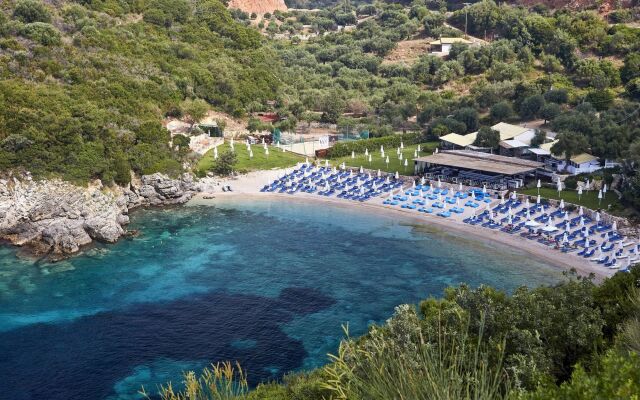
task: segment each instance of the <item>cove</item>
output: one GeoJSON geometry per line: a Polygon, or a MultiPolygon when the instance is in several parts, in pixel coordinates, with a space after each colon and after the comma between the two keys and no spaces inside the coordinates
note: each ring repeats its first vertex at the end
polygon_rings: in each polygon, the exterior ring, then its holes
{"type": "Polygon", "coordinates": [[[14,248],[0,247],[0,378],[4,397],[11,399],[135,399],[142,384],[150,392],[166,381],[180,382],[180,370],[201,368],[212,362],[237,359],[247,371],[251,384],[280,378],[286,372],[325,365],[328,353],[335,352],[342,335],[341,325],[348,324],[351,335],[363,334],[370,323],[379,323],[390,317],[396,304],[415,303],[430,296],[441,296],[446,287],[464,282],[474,287],[485,283],[508,291],[522,285],[550,284],[562,279],[560,271],[518,250],[493,243],[486,243],[428,227],[412,225],[391,215],[382,215],[357,208],[270,199],[223,199],[214,206],[197,206],[139,211],[132,216],[132,229],[139,229],[142,235],[111,245],[97,245],[77,257],[54,264],[19,259],[14,248]]]}

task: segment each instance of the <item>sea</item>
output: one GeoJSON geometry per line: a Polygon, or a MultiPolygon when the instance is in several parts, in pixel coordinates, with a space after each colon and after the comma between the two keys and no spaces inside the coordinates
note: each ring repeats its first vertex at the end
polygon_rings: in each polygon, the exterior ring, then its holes
{"type": "Polygon", "coordinates": [[[520,286],[552,285],[563,279],[562,271],[519,250],[431,226],[427,217],[422,225],[393,214],[380,214],[355,205],[348,207],[292,200],[232,197],[207,205],[141,210],[132,214],[130,227],[140,234],[113,244],[96,244],[73,258],[54,263],[23,256],[16,247],[0,246],[0,400],[139,399],[142,386],[151,395],[170,380],[179,389],[183,371],[197,371],[218,361],[236,361],[246,370],[250,385],[279,380],[286,373],[313,369],[328,363],[328,355],[336,352],[346,326],[351,336],[364,334],[371,325],[384,323],[401,303],[417,305],[423,299],[442,296],[445,288],[465,283],[471,286],[490,285],[510,292],[520,286]]]}

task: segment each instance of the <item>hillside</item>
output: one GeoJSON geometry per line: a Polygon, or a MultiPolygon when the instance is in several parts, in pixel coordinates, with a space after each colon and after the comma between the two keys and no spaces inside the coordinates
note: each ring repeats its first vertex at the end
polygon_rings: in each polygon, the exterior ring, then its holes
{"type": "Polygon", "coordinates": [[[237,116],[245,114],[250,104],[260,104],[273,97],[280,83],[276,78],[279,63],[262,45],[262,38],[256,31],[235,21],[219,0],[158,0],[141,7],[132,3],[93,2],[83,5],[70,1],[59,1],[53,5],[35,0],[4,1],[0,13],[0,68],[2,75],[0,86],[0,170],[24,167],[37,176],[56,175],[81,184],[96,177],[106,182],[128,183],[130,169],[139,174],[162,172],[176,174],[181,171],[185,155],[169,145],[169,134],[161,125],[162,118],[187,116],[199,107],[214,107],[237,116]]]}
{"type": "Polygon", "coordinates": [[[270,13],[276,11],[285,11],[288,9],[286,5],[284,0],[231,0],[229,3],[229,8],[239,9],[245,12],[250,13],[262,14],[266,13],[270,13]]]}

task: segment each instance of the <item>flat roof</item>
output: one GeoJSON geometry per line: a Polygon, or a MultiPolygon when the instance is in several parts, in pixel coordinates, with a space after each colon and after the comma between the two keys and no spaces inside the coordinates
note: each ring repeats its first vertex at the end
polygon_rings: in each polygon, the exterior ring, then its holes
{"type": "Polygon", "coordinates": [[[537,155],[550,155],[550,151],[539,148],[529,148],[528,150],[533,153],[537,155]]]}
{"type": "Polygon", "coordinates": [[[547,143],[542,144],[538,147],[544,150],[551,151],[551,147],[558,142],[558,140],[554,140],[554,141],[547,143]]]}
{"type": "Polygon", "coordinates": [[[571,158],[571,161],[577,164],[580,164],[590,162],[597,160],[598,160],[598,157],[592,155],[587,153],[581,153],[571,158]]]}
{"type": "Polygon", "coordinates": [[[499,143],[501,147],[503,147],[507,149],[513,148],[517,148],[528,147],[528,145],[520,141],[515,139],[510,139],[512,140],[504,140],[499,143]]]}
{"type": "Polygon", "coordinates": [[[491,128],[499,132],[501,140],[507,140],[511,139],[532,129],[533,128],[528,128],[501,122],[492,126],[491,128]]]}
{"type": "Polygon", "coordinates": [[[475,133],[470,133],[466,135],[462,135],[455,133],[451,133],[440,137],[440,140],[457,145],[463,147],[469,146],[475,142],[477,136],[477,132],[473,132],[475,133]]]}
{"type": "Polygon", "coordinates": [[[506,175],[517,175],[527,173],[545,165],[542,163],[516,158],[466,150],[444,150],[439,153],[428,156],[415,158],[414,161],[424,162],[434,164],[480,171],[506,175]]]}
{"type": "Polygon", "coordinates": [[[469,41],[463,38],[462,38],[441,37],[440,39],[430,42],[431,45],[452,44],[455,43],[462,43],[471,44],[471,41],[469,41]]]}

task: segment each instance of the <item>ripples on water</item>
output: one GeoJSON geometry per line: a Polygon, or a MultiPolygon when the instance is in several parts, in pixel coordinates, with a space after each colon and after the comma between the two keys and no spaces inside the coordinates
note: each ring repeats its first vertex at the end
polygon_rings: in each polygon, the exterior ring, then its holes
{"type": "Polygon", "coordinates": [[[445,287],[463,282],[476,286],[483,283],[509,290],[523,284],[532,285],[551,283],[560,279],[560,273],[524,254],[495,244],[485,244],[435,230],[414,227],[387,216],[372,215],[361,209],[268,200],[227,201],[214,208],[204,206],[142,211],[134,215],[132,228],[140,229],[143,235],[114,245],[99,245],[70,260],[54,264],[30,262],[16,258],[14,249],[0,246],[0,365],[1,399],[135,399],[142,383],[149,390],[168,380],[179,381],[181,369],[197,369],[219,360],[239,360],[248,371],[251,383],[279,378],[286,371],[319,366],[326,362],[328,352],[334,352],[341,337],[341,324],[349,323],[351,334],[365,333],[368,323],[385,321],[399,303],[414,303],[428,296],[440,296],[445,287]]]}

